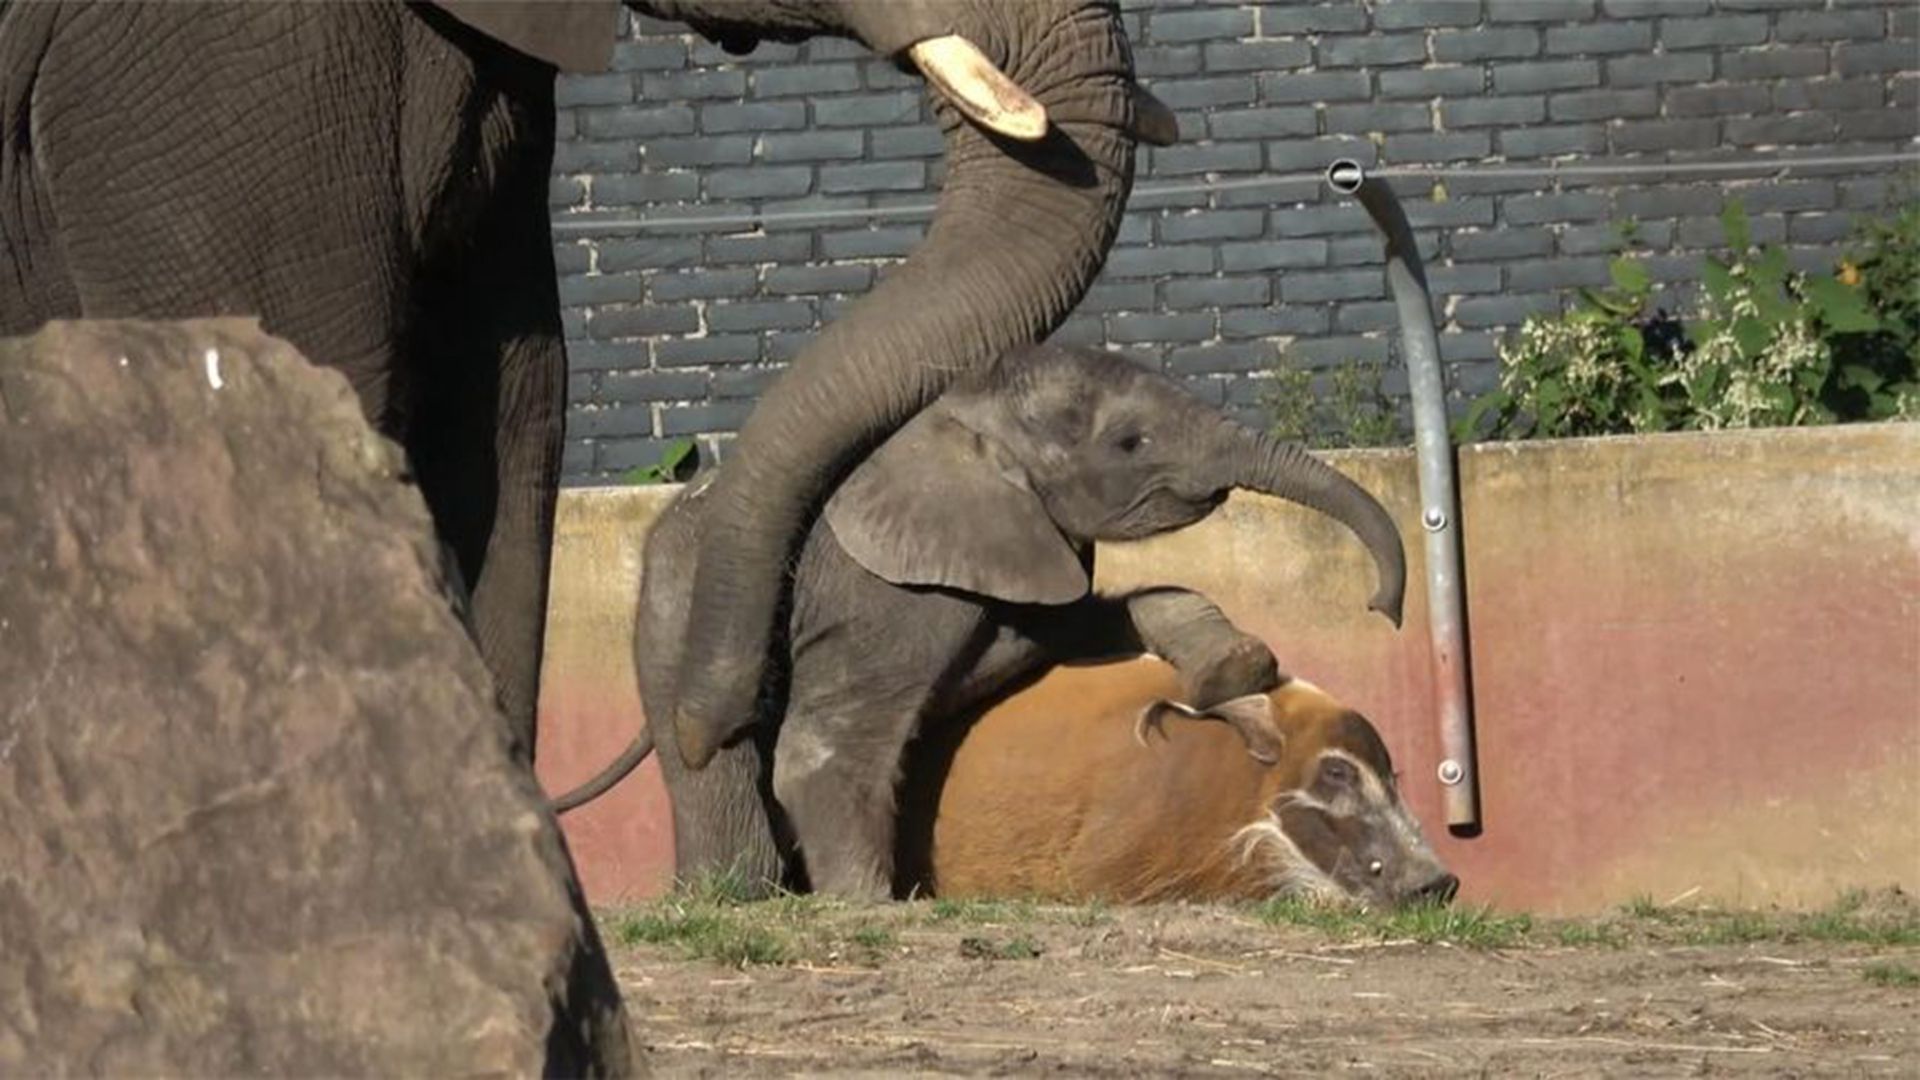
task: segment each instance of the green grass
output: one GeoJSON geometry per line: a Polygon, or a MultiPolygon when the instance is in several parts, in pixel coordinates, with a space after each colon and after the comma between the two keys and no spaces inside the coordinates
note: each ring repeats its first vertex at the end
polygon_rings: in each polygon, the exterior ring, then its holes
{"type": "Polygon", "coordinates": [[[723,911],[669,906],[663,909],[635,911],[616,917],[611,923],[611,936],[622,945],[673,945],[689,959],[706,959],[734,966],[785,964],[793,960],[793,943],[784,935],[723,911]]]}
{"type": "Polygon", "coordinates": [[[1636,943],[1717,946],[1806,942],[1892,947],[1920,945],[1920,905],[1891,893],[1888,902],[1873,904],[1865,893],[1845,894],[1827,907],[1811,912],[1662,906],[1643,896],[1623,904],[1616,914],[1596,918],[1538,919],[1523,913],[1497,913],[1488,908],[1420,906],[1378,913],[1288,897],[1255,905],[1254,914],[1270,924],[1306,928],[1340,940],[1407,940],[1475,948],[1501,948],[1532,945],[1620,948],[1636,943]]]}
{"type": "MultiPolygon", "coordinates": [[[[678,883],[672,895],[689,901],[719,905],[748,903],[765,898],[769,890],[751,883],[742,873],[729,870],[708,873],[678,883]]],[[[772,894],[776,897],[811,900],[813,898],[774,889],[772,894]]]]}
{"type": "Polygon", "coordinates": [[[932,925],[955,924],[994,926],[1034,924],[1061,924],[1081,928],[1103,925],[1112,920],[1111,908],[1104,901],[1096,900],[1079,904],[1040,902],[1030,898],[976,898],[934,899],[915,906],[924,922],[932,925]]]}
{"type": "Polygon", "coordinates": [[[1827,907],[1812,912],[1657,908],[1636,915],[1671,931],[1683,944],[1707,946],[1800,942],[1845,943],[1884,946],[1920,946],[1920,907],[1907,900],[1873,906],[1865,892],[1846,892],[1827,907]]]}
{"type": "Polygon", "coordinates": [[[1253,909],[1255,916],[1270,924],[1292,926],[1312,929],[1341,938],[1353,937],[1365,928],[1366,916],[1355,909],[1298,897],[1280,897],[1256,903],[1253,909]]]}
{"type": "Polygon", "coordinates": [[[1043,950],[1035,940],[1027,935],[1022,934],[1004,939],[980,936],[964,936],[959,943],[959,950],[962,957],[993,960],[1012,960],[1035,959],[1042,955],[1043,950]]]}
{"type": "Polygon", "coordinates": [[[1789,932],[1784,920],[1760,912],[1737,911],[1733,912],[1701,912],[1670,921],[1670,925],[1677,925],[1680,938],[1684,943],[1694,945],[1732,945],[1789,940],[1789,932]]]}
{"type": "Polygon", "coordinates": [[[1920,988],[1920,972],[1908,965],[1897,962],[1877,962],[1866,965],[1862,970],[1862,976],[1869,982],[1878,986],[1907,989],[1920,988]]]}
{"type": "Polygon", "coordinates": [[[1532,927],[1532,916],[1524,914],[1499,914],[1486,907],[1422,905],[1393,911],[1386,917],[1387,933],[1423,942],[1446,942],[1472,948],[1501,948],[1523,943],[1532,927]]]}
{"type": "Polygon", "coordinates": [[[688,959],[708,960],[737,967],[788,964],[830,953],[844,941],[870,953],[891,944],[890,934],[880,928],[878,935],[862,933],[860,928],[841,936],[822,917],[835,908],[834,902],[820,897],[779,891],[770,896],[735,874],[716,874],[681,883],[672,894],[655,901],[603,916],[609,938],[621,944],[669,946],[688,959]]]}
{"type": "Polygon", "coordinates": [[[1017,899],[935,899],[929,903],[926,912],[927,918],[934,923],[957,922],[973,924],[1000,924],[1034,922],[1040,911],[1033,901],[1017,899]]]}
{"type": "Polygon", "coordinates": [[[717,875],[683,883],[669,896],[626,909],[601,913],[605,936],[616,945],[666,947],[689,959],[708,960],[734,966],[828,963],[880,964],[900,951],[900,935],[917,927],[965,932],[959,946],[963,955],[997,960],[1034,958],[1042,954],[1041,944],[1025,928],[1041,924],[1089,928],[1113,919],[1106,904],[1044,905],[1025,899],[950,899],[872,906],[786,892],[751,899],[757,891],[731,875],[717,875]]]}
{"type": "Polygon", "coordinates": [[[1621,907],[1622,913],[1634,919],[1668,921],[1669,909],[1661,907],[1648,894],[1638,894],[1621,907]]]}
{"type": "Polygon", "coordinates": [[[1563,946],[1578,948],[1589,948],[1593,947],[1615,949],[1623,947],[1627,944],[1627,935],[1623,929],[1609,921],[1567,921],[1550,924],[1556,942],[1563,946]]]}
{"type": "MultiPolygon", "coordinates": [[[[667,947],[684,957],[740,966],[819,962],[876,965],[902,953],[901,935],[958,934],[961,955],[993,960],[1031,959],[1042,954],[1039,928],[1082,930],[1113,921],[1117,915],[1103,904],[1044,904],[1022,899],[945,899],[873,906],[787,893],[750,901],[753,892],[736,879],[722,876],[689,883],[666,898],[602,915],[606,938],[617,945],[667,947]]],[[[1393,941],[1482,949],[1545,947],[1615,949],[1636,946],[1740,947],[1765,943],[1818,943],[1881,947],[1920,947],[1920,905],[1897,891],[1875,894],[1851,893],[1816,911],[1738,910],[1657,904],[1641,896],[1610,914],[1592,918],[1547,919],[1467,905],[1414,907],[1376,912],[1296,898],[1272,900],[1239,908],[1268,925],[1309,932],[1334,942],[1393,941]]],[[[1914,969],[1901,963],[1876,964],[1868,978],[1886,986],[1909,986],[1914,969]]]]}
{"type": "Polygon", "coordinates": [[[1893,912],[1879,911],[1870,906],[1865,893],[1849,892],[1827,909],[1804,918],[1800,931],[1810,940],[1837,942],[1855,942],[1879,945],[1920,945],[1920,909],[1910,904],[1893,912]]]}
{"type": "Polygon", "coordinates": [[[1367,937],[1383,940],[1409,940],[1427,944],[1442,942],[1469,948],[1504,948],[1526,943],[1534,920],[1527,914],[1500,914],[1487,907],[1425,905],[1375,912],[1293,898],[1284,898],[1259,903],[1255,908],[1256,916],[1271,924],[1310,928],[1344,940],[1367,937]]]}
{"type": "Polygon", "coordinates": [[[1065,911],[1065,921],[1070,925],[1083,928],[1106,924],[1113,919],[1106,903],[1098,899],[1084,904],[1067,907],[1065,911]]]}

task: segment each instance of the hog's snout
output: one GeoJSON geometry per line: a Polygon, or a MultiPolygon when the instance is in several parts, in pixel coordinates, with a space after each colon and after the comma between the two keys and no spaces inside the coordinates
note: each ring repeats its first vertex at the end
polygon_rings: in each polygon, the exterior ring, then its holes
{"type": "Polygon", "coordinates": [[[1437,875],[1411,889],[1407,897],[1408,902],[1441,905],[1450,903],[1457,893],[1460,883],[1459,877],[1450,872],[1441,869],[1437,875]]]}

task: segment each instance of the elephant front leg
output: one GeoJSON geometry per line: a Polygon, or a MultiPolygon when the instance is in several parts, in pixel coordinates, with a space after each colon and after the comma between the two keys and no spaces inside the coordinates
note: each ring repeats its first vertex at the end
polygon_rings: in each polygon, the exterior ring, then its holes
{"type": "MultiPolygon", "coordinates": [[[[554,518],[559,485],[566,399],[566,363],[546,203],[546,157],[523,149],[511,155],[495,181],[491,208],[471,227],[471,245],[438,254],[418,287],[405,381],[410,385],[405,439],[420,487],[470,589],[469,628],[492,674],[520,757],[532,759],[554,518]]],[[[530,141],[551,140],[551,104],[528,119],[530,141]]]]}
{"type": "Polygon", "coordinates": [[[1215,604],[1199,593],[1177,587],[1156,587],[1137,590],[1119,598],[1144,648],[1165,658],[1180,674],[1189,705],[1203,709],[1244,695],[1264,693],[1279,685],[1282,676],[1276,659],[1266,642],[1237,628],[1215,604]]]}
{"type": "Polygon", "coordinates": [[[533,335],[506,343],[502,350],[501,392],[494,439],[498,484],[493,525],[472,597],[473,625],[482,655],[496,675],[502,702],[517,744],[530,762],[534,752],[554,523],[559,483],[565,399],[565,360],[558,335],[533,335]]]}
{"type": "Polygon", "coordinates": [[[903,751],[914,730],[915,713],[902,711],[894,722],[839,712],[817,713],[794,711],[784,721],[775,751],[773,790],[789,821],[813,891],[852,899],[883,900],[892,898],[896,823],[896,792],[903,751]]]}

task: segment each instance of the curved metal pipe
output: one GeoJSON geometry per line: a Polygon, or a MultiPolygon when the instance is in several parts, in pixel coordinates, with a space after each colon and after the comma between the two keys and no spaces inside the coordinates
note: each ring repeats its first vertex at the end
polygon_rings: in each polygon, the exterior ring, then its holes
{"type": "Polygon", "coordinates": [[[1425,543],[1431,652],[1442,759],[1438,768],[1448,826],[1452,832],[1471,835],[1480,831],[1477,771],[1471,698],[1457,488],[1453,448],[1448,433],[1439,345],[1428,289],[1415,238],[1397,198],[1384,180],[1369,176],[1359,162],[1343,159],[1329,166],[1325,179],[1334,190],[1358,199],[1384,237],[1388,281],[1397,307],[1413,407],[1416,455],[1425,543]]]}

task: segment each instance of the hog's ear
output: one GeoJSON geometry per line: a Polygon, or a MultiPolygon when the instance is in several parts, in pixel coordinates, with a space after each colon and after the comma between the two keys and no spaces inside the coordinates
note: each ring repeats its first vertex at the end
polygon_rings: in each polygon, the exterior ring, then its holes
{"type": "Polygon", "coordinates": [[[604,72],[611,63],[618,23],[618,5],[611,0],[438,0],[437,6],[462,23],[522,53],[568,72],[604,72]]]}
{"type": "Polygon", "coordinates": [[[1173,700],[1157,700],[1146,707],[1136,721],[1135,737],[1142,745],[1146,745],[1146,732],[1151,728],[1165,737],[1164,724],[1168,718],[1222,722],[1233,728],[1241,737],[1250,756],[1263,764],[1274,765],[1280,760],[1284,739],[1274,722],[1271,701],[1266,694],[1253,694],[1231,699],[1203,711],[1173,700]]]}
{"type": "Polygon", "coordinates": [[[854,470],[827,503],[823,516],[842,548],[866,570],[894,584],[950,587],[1012,603],[1057,605],[1079,600],[1091,586],[1080,552],[1062,535],[1029,485],[1025,470],[1000,443],[935,408],[917,415],[854,470]]]}

